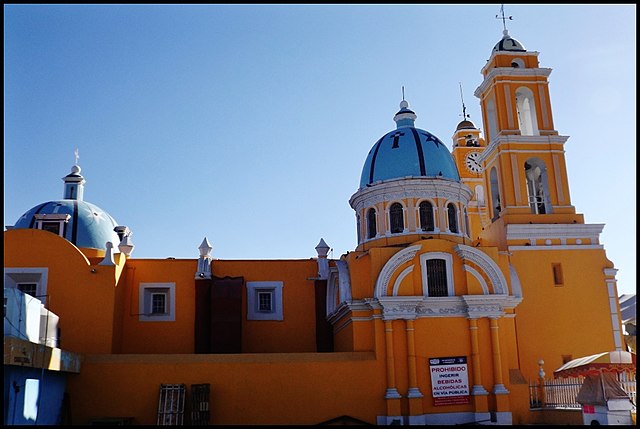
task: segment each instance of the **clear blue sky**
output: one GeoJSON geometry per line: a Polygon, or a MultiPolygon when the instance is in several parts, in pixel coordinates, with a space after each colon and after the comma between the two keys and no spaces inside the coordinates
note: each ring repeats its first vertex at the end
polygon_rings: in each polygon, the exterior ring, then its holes
{"type": "MultiPolygon", "coordinates": [[[[396,126],[392,119],[402,98],[401,87],[417,116],[416,126],[430,131],[451,147],[451,136],[461,117],[460,82],[470,119],[482,128],[479,101],[472,95],[482,80],[480,71],[502,33],[502,22],[496,18],[501,5],[13,5],[4,5],[5,66],[4,225],[13,225],[26,210],[42,202],[62,198],[62,177],[70,172],[76,147],[86,184],[84,199],[101,207],[133,231],[134,258],[196,258],[202,238],[209,237],[215,259],[292,259],[316,257],[315,246],[322,237],[333,249],[333,258],[356,248],[355,214],[347,202],[358,186],[367,152],[379,137],[396,126]]],[[[538,51],[541,66],[551,68],[550,91],[556,130],[570,138],[565,146],[572,203],[587,223],[606,224],[600,240],[618,270],[619,293],[636,293],[636,5],[505,5],[510,34],[530,50],[538,51]]]]}

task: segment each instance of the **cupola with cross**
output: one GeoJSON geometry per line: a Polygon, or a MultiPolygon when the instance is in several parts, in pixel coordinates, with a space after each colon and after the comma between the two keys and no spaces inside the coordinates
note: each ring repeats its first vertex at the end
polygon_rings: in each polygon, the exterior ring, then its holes
{"type": "Polygon", "coordinates": [[[466,108],[462,94],[462,84],[460,86],[463,120],[459,122],[452,137],[453,143],[452,154],[460,172],[461,182],[468,186],[472,192],[472,197],[468,204],[467,211],[470,227],[470,237],[475,239],[484,225],[488,223],[488,218],[483,173],[483,167],[480,161],[480,157],[486,146],[486,142],[479,128],[470,120],[470,116],[466,112],[466,108]]]}

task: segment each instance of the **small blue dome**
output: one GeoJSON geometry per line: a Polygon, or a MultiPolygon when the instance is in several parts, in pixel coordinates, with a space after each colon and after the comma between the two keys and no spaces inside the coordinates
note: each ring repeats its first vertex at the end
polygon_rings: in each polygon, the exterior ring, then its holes
{"type": "Polygon", "coordinates": [[[400,106],[401,110],[393,117],[397,124],[397,129],[389,132],[380,138],[371,149],[365,161],[360,182],[360,189],[379,181],[408,177],[429,177],[460,181],[460,177],[453,157],[445,145],[435,136],[429,132],[415,127],[414,122],[416,116],[413,111],[408,109],[408,104],[404,99],[400,106]]]}
{"type": "Polygon", "coordinates": [[[66,199],[65,200],[51,201],[35,206],[20,217],[13,228],[36,228],[37,215],[69,215],[67,222],[63,224],[64,228],[62,236],[75,245],[82,248],[106,249],[106,242],[110,241],[116,248],[120,242],[119,236],[114,229],[118,224],[109,214],[95,205],[82,200],[66,199]]]}

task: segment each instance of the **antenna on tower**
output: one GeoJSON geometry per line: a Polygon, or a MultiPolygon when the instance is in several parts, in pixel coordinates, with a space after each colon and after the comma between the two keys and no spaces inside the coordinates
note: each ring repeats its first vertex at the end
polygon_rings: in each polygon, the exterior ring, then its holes
{"type": "Polygon", "coordinates": [[[501,19],[503,22],[503,27],[504,31],[507,31],[506,24],[506,20],[513,20],[513,17],[511,16],[505,16],[504,11],[504,4],[501,4],[501,8],[500,9],[501,15],[496,15],[496,19],[501,19]]]}
{"type": "Polygon", "coordinates": [[[462,103],[462,109],[463,115],[462,113],[463,119],[463,120],[467,120],[465,119],[470,118],[470,115],[466,114],[466,107],[464,103],[463,96],[461,81],[460,83],[459,81],[461,99],[462,103]]]}

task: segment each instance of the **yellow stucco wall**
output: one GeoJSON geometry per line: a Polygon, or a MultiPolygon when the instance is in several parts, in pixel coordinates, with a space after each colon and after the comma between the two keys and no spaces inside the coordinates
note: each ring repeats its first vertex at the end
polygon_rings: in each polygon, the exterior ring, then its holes
{"type": "Polygon", "coordinates": [[[152,425],[156,423],[160,384],[187,384],[187,400],[191,384],[210,383],[211,424],[316,424],[343,415],[347,415],[375,424],[374,416],[384,414],[384,401],[380,392],[384,391],[383,380],[374,375],[384,371],[381,361],[375,359],[373,353],[331,353],[315,354],[297,353],[293,354],[192,355],[87,355],[83,364],[82,375],[69,377],[68,386],[74,424],[87,424],[94,418],[115,417],[135,417],[135,424],[152,425]]]}

